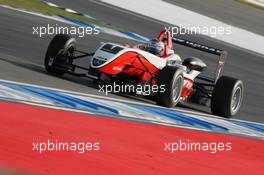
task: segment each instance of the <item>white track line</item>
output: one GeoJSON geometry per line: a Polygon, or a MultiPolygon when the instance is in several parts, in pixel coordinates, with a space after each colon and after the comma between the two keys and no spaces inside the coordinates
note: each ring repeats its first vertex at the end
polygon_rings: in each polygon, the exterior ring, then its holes
{"type": "Polygon", "coordinates": [[[256,5],[262,7],[264,7],[264,0],[244,0],[247,2],[251,4],[256,5]]]}

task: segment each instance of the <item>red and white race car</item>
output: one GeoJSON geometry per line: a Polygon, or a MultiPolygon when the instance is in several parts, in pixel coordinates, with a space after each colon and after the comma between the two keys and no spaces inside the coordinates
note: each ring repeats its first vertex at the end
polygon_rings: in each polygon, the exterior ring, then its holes
{"type": "MultiPolygon", "coordinates": [[[[213,114],[225,117],[231,117],[237,113],[241,105],[244,91],[242,81],[231,77],[222,76],[223,69],[227,54],[227,52],[214,48],[183,39],[172,37],[168,31],[162,31],[157,38],[151,40],[145,44],[140,44],[135,46],[123,45],[108,42],[102,43],[96,51],[92,53],[87,53],[76,49],[76,40],[68,35],[60,34],[55,36],[49,45],[45,58],[45,67],[47,72],[58,75],[62,75],[68,73],[78,76],[83,76],[95,79],[97,83],[127,85],[129,88],[137,86],[144,87],[150,87],[151,93],[146,94],[153,96],[157,104],[166,107],[175,107],[179,102],[183,103],[194,102],[204,105],[210,105],[213,114]],[[179,44],[213,54],[219,56],[218,65],[213,78],[200,75],[208,66],[200,59],[195,57],[189,57],[182,60],[180,56],[173,52],[173,43],[179,44]],[[90,67],[88,68],[77,65],[73,63],[74,60],[83,57],[90,57],[90,67]],[[88,72],[84,74],[76,73],[76,68],[82,69],[88,72]]],[[[142,89],[135,92],[135,94],[146,95],[142,89]]]]}

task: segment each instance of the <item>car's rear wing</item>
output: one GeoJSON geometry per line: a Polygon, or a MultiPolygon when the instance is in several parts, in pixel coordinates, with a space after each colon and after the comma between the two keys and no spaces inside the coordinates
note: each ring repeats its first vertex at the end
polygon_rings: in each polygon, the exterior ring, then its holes
{"type": "Polygon", "coordinates": [[[213,83],[216,83],[220,76],[222,76],[225,62],[227,58],[227,51],[222,50],[208,46],[198,43],[188,40],[175,37],[173,37],[172,40],[172,42],[178,44],[192,48],[198,50],[209,53],[215,55],[219,56],[217,68],[216,68],[214,77],[213,79],[206,77],[200,77],[200,78],[213,83]]]}

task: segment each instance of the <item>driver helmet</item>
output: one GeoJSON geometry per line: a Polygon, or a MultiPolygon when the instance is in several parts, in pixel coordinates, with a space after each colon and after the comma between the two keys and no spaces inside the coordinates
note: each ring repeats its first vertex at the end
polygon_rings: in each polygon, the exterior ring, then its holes
{"type": "Polygon", "coordinates": [[[157,39],[152,39],[148,41],[146,45],[145,50],[146,51],[155,55],[161,55],[163,53],[164,49],[165,46],[163,42],[162,42],[157,39]]]}

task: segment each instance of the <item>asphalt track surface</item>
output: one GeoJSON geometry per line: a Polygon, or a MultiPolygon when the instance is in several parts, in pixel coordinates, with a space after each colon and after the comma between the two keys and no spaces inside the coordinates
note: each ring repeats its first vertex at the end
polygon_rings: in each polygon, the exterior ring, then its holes
{"type": "MultiPolygon", "coordinates": [[[[48,24],[61,24],[58,22],[39,17],[7,9],[0,8],[0,19],[1,23],[0,32],[0,78],[3,79],[35,84],[86,93],[102,95],[98,90],[89,80],[68,75],[63,77],[55,77],[47,74],[44,69],[43,61],[47,46],[53,36],[46,36],[42,38],[32,35],[32,26],[45,26],[48,24]]],[[[263,114],[264,114],[263,102],[264,96],[263,90],[264,84],[264,74],[263,70],[264,60],[264,56],[245,50],[236,47],[228,44],[205,37],[198,37],[192,38],[196,41],[222,49],[227,50],[229,54],[224,73],[226,75],[233,76],[243,80],[245,87],[245,91],[244,102],[242,107],[236,118],[244,119],[252,121],[264,122],[263,114]]],[[[64,7],[68,7],[81,12],[86,13],[100,20],[125,28],[148,37],[152,37],[157,35],[164,25],[168,25],[155,20],[118,9],[103,5],[99,2],[89,1],[70,1],[54,0],[54,2],[64,7]]],[[[131,42],[125,39],[115,37],[103,34],[96,36],[88,36],[84,38],[77,38],[79,49],[88,50],[94,50],[99,45],[101,41],[114,41],[122,43],[131,42]]],[[[207,54],[177,45],[177,51],[183,58],[188,55],[194,55],[203,58],[210,65],[214,60],[207,54]]],[[[154,103],[140,98],[123,97],[116,95],[110,95],[110,97],[119,98],[129,100],[144,101],[147,103],[154,103]]],[[[80,60],[83,65],[88,65],[87,60],[80,60]]],[[[244,24],[236,22],[240,25],[244,24]]]]}
{"type": "Polygon", "coordinates": [[[237,1],[233,0],[218,0],[214,1],[210,0],[183,0],[185,1],[177,0],[164,0],[168,2],[176,5],[193,11],[198,13],[218,20],[228,24],[234,26],[253,32],[257,34],[264,35],[264,29],[263,31],[264,25],[263,19],[264,15],[264,10],[258,9],[254,7],[247,4],[241,3],[237,1]]]}

